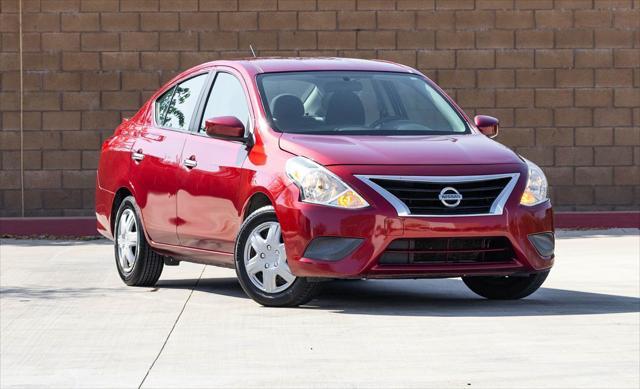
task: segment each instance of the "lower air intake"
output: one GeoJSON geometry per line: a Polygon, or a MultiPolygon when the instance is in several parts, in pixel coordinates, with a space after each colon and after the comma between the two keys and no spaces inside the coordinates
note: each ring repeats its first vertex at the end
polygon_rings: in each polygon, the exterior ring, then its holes
{"type": "Polygon", "coordinates": [[[400,239],[393,241],[387,248],[379,260],[379,264],[384,265],[413,264],[468,264],[513,262],[515,256],[510,241],[505,237],[477,237],[472,238],[434,238],[400,239]]]}

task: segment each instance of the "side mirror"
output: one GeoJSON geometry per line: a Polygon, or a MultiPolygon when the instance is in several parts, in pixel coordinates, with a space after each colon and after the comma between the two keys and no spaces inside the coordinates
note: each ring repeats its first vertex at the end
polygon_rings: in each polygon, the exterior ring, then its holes
{"type": "Polygon", "coordinates": [[[205,130],[208,135],[214,137],[244,138],[245,129],[244,124],[237,118],[233,116],[221,116],[208,119],[205,122],[205,130]]]}
{"type": "Polygon", "coordinates": [[[493,138],[498,135],[499,123],[498,119],[490,116],[482,115],[478,115],[474,117],[475,126],[479,129],[481,133],[488,137],[493,138]]]}

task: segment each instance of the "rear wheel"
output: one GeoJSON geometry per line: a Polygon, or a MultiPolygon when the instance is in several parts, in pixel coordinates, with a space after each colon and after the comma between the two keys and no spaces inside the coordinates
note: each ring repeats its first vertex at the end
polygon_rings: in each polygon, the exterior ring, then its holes
{"type": "Polygon", "coordinates": [[[247,218],[241,227],[235,249],[235,264],[237,276],[244,291],[257,302],[266,306],[295,306],[303,304],[312,299],[318,287],[317,283],[311,282],[292,274],[288,265],[285,246],[282,237],[281,229],[273,207],[267,206],[257,210],[247,218]]]}
{"type": "Polygon", "coordinates": [[[114,243],[116,264],[118,272],[122,280],[129,286],[151,286],[155,284],[161,275],[163,268],[163,257],[152,250],[146,240],[140,219],[136,211],[135,204],[135,200],[132,196],[128,196],[121,203],[116,216],[114,231],[114,243]]]}
{"type": "Polygon", "coordinates": [[[462,280],[473,292],[483,297],[490,299],[501,299],[505,300],[512,299],[521,299],[537,291],[544,282],[549,274],[549,270],[532,274],[528,276],[512,276],[492,277],[488,276],[470,277],[463,277],[462,280]]]}

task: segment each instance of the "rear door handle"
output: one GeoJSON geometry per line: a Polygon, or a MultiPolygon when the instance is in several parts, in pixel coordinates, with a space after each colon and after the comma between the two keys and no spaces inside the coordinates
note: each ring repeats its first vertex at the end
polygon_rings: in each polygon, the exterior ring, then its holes
{"type": "Polygon", "coordinates": [[[141,149],[134,152],[133,152],[131,157],[134,161],[139,162],[143,160],[144,158],[144,154],[143,154],[141,149]]]}
{"type": "Polygon", "coordinates": [[[192,158],[186,159],[182,162],[184,166],[190,169],[195,167],[197,166],[197,162],[194,157],[190,157],[192,158]]]}

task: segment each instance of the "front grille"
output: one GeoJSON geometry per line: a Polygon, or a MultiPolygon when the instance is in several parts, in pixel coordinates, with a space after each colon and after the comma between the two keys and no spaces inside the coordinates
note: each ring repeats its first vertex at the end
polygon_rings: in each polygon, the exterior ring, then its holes
{"type": "Polygon", "coordinates": [[[513,261],[515,256],[510,241],[505,237],[474,237],[470,238],[434,238],[400,239],[394,240],[383,253],[379,260],[379,264],[384,265],[415,264],[467,264],[490,263],[503,263],[513,261]]]}
{"type": "Polygon", "coordinates": [[[406,207],[411,215],[432,215],[437,216],[487,214],[494,213],[492,207],[502,192],[512,179],[512,175],[505,175],[497,178],[460,181],[443,179],[438,181],[420,180],[410,180],[369,177],[369,180],[400,200],[406,207]],[[446,206],[439,198],[440,193],[447,187],[455,189],[462,197],[458,205],[451,207],[446,206]]]}

